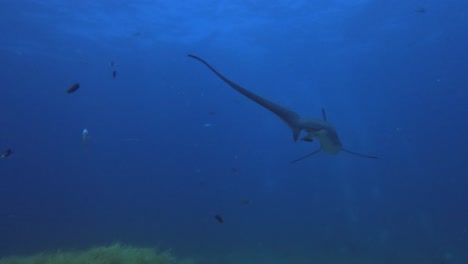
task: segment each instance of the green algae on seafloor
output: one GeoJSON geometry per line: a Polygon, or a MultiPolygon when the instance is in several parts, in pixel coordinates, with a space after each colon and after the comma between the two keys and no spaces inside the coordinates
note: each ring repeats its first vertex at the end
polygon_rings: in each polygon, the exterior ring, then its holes
{"type": "Polygon", "coordinates": [[[114,244],[106,247],[98,247],[90,249],[86,251],[76,252],[57,251],[56,253],[41,253],[36,255],[21,257],[8,257],[0,259],[0,264],[181,264],[179,263],[187,264],[192,261],[179,261],[168,252],[160,252],[154,249],[148,248],[140,248],[125,246],[118,244],[114,244]]]}

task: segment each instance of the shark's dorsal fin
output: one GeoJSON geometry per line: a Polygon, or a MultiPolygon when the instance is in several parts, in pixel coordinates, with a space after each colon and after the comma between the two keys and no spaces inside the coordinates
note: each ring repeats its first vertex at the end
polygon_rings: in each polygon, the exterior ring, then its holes
{"type": "Polygon", "coordinates": [[[327,121],[327,118],[326,113],[324,108],[322,106],[322,116],[324,121],[327,121]]]}

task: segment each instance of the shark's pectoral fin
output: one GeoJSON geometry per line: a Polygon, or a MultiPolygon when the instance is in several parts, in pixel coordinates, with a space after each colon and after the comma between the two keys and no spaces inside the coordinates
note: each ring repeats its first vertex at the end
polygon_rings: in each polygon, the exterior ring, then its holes
{"type": "Polygon", "coordinates": [[[291,163],[295,163],[302,160],[314,155],[320,152],[321,150],[322,149],[318,149],[306,155],[291,161],[289,162],[291,163]]]}
{"type": "Polygon", "coordinates": [[[374,156],[367,155],[355,152],[342,148],[342,151],[346,152],[346,153],[361,157],[372,159],[378,159],[378,157],[374,156]]]}
{"type": "Polygon", "coordinates": [[[300,135],[301,131],[301,129],[299,128],[292,128],[293,134],[293,138],[295,142],[297,141],[300,135]]]}

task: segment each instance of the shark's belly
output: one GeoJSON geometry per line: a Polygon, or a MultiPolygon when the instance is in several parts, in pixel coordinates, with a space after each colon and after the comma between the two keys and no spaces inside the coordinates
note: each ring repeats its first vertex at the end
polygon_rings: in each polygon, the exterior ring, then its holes
{"type": "Polygon", "coordinates": [[[321,150],[324,152],[331,154],[336,154],[340,152],[341,150],[341,145],[338,145],[332,140],[328,137],[324,136],[317,136],[318,139],[320,143],[321,150]]]}

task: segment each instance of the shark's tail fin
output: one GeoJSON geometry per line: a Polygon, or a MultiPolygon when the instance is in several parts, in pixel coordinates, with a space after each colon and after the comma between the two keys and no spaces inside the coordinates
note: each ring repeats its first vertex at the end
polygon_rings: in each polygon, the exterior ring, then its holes
{"type": "Polygon", "coordinates": [[[346,152],[346,153],[361,157],[372,159],[378,159],[378,157],[374,156],[367,155],[355,152],[342,148],[342,151],[346,152]]]}
{"type": "Polygon", "coordinates": [[[207,62],[203,59],[197,56],[188,53],[188,57],[192,58],[199,61],[211,70],[216,76],[222,80],[232,88],[241,94],[258,104],[275,114],[290,126],[293,131],[293,136],[295,141],[297,141],[300,133],[301,129],[297,127],[300,116],[293,111],[266,99],[250,91],[229,79],[219,72],[207,62]]]}

